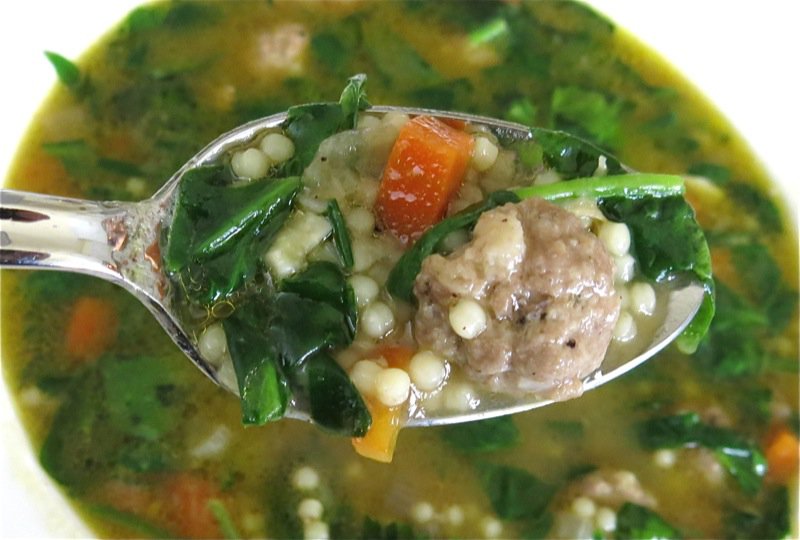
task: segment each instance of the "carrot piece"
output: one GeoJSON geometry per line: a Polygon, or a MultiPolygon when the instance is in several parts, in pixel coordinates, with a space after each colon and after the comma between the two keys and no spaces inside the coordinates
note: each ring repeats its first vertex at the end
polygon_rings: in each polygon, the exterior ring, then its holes
{"type": "Polygon", "coordinates": [[[430,116],[417,116],[402,127],[393,147],[383,173],[375,208],[378,221],[404,244],[415,240],[426,230],[444,217],[449,203],[462,184],[472,152],[473,137],[467,133],[454,128],[430,116]]]}
{"type": "Polygon", "coordinates": [[[65,344],[68,356],[75,362],[90,362],[100,357],[116,340],[118,328],[118,319],[115,307],[109,300],[101,298],[88,296],[79,298],[72,307],[66,331],[65,344]]]}
{"type": "Polygon", "coordinates": [[[206,479],[196,474],[188,472],[182,472],[169,476],[164,485],[166,495],[164,508],[167,520],[181,537],[192,538],[221,538],[221,532],[218,524],[209,506],[210,500],[219,498],[218,490],[206,479]]]}
{"type": "Polygon", "coordinates": [[[367,404],[372,416],[372,423],[369,430],[365,436],[360,438],[352,438],[352,445],[357,453],[367,458],[384,463],[391,463],[401,425],[403,406],[389,407],[368,400],[367,404]]]}
{"type": "Polygon", "coordinates": [[[785,483],[791,478],[797,474],[800,457],[800,442],[795,434],[785,425],[781,425],[773,428],[768,436],[765,448],[765,455],[768,465],[767,476],[769,480],[779,483],[785,483]]]}

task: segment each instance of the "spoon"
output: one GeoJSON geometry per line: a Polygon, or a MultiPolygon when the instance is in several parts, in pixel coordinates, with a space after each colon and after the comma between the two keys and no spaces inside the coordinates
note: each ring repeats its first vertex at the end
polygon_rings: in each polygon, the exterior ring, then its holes
{"type": "MultiPolygon", "coordinates": [[[[21,268],[71,271],[99,277],[125,288],[144,304],[187,357],[216,384],[238,395],[236,384],[220,376],[219,369],[202,358],[191,333],[182,324],[165,293],[167,281],[161,270],[159,247],[161,225],[170,218],[179,183],[188,170],[216,162],[229,151],[252,141],[264,130],[278,126],[286,120],[286,113],[279,113],[240,126],[220,136],[188,161],[149,199],[139,202],[98,202],[58,197],[12,190],[0,189],[0,268],[21,268]]],[[[598,387],[637,367],[670,344],[690,322],[702,302],[704,288],[697,282],[687,282],[668,293],[665,319],[654,333],[650,342],[639,355],[616,362],[606,358],[600,368],[584,379],[583,391],[598,387]]],[[[480,420],[529,410],[547,405],[554,401],[532,395],[520,396],[486,393],[474,408],[466,412],[442,411],[423,412],[414,406],[406,425],[411,427],[432,426],[480,420]]],[[[533,136],[530,129],[522,125],[480,116],[423,109],[381,106],[368,109],[375,113],[399,112],[414,116],[422,114],[487,126],[507,140],[530,140],[533,136]]],[[[289,404],[286,417],[310,421],[310,413],[301,403],[289,404]]]]}

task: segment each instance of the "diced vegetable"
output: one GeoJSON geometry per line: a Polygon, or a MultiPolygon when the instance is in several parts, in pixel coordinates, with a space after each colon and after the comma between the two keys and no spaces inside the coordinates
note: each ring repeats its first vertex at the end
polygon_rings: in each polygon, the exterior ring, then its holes
{"type": "Polygon", "coordinates": [[[368,407],[372,417],[372,424],[364,437],[351,439],[353,446],[357,453],[370,459],[389,464],[392,460],[404,412],[402,406],[388,407],[370,400],[368,407]]]}
{"type": "Polygon", "coordinates": [[[175,528],[179,536],[187,538],[218,538],[222,537],[220,528],[209,503],[219,497],[218,491],[210,481],[195,473],[189,471],[170,475],[164,483],[165,497],[165,512],[168,520],[175,528]]]}
{"type": "Polygon", "coordinates": [[[378,219],[384,227],[404,243],[412,242],[428,229],[442,219],[449,203],[460,187],[468,166],[474,139],[468,134],[453,128],[432,117],[419,116],[406,123],[401,130],[391,152],[382,177],[375,208],[378,219]]]}
{"type": "Polygon", "coordinates": [[[100,357],[116,341],[119,323],[115,306],[107,299],[89,296],[84,296],[75,301],[72,307],[67,326],[65,342],[67,353],[72,360],[82,363],[93,361],[100,357]]]}
{"type": "Polygon", "coordinates": [[[795,434],[786,425],[774,426],[768,435],[765,446],[765,455],[767,462],[767,480],[783,484],[789,482],[792,478],[796,479],[800,457],[800,442],[795,434]]]}

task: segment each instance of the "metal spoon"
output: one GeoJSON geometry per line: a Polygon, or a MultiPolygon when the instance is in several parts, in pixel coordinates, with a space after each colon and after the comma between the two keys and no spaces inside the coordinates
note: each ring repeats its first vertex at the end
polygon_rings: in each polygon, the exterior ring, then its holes
{"type": "MultiPolygon", "coordinates": [[[[220,136],[182,166],[156,194],[141,202],[99,202],[65,198],[11,190],[0,190],[0,267],[63,270],[96,276],[121,286],[138,298],[150,311],[178,346],[200,370],[218,385],[238,396],[238,389],[220,377],[218,368],[203,359],[191,334],[176,315],[165,292],[166,278],[160,271],[159,238],[161,224],[170,218],[177,187],[187,170],[216,162],[229,151],[252,141],[265,130],[279,125],[287,118],[284,112],[242,125],[220,136]]],[[[697,283],[691,282],[669,293],[664,320],[642,353],[620,362],[612,362],[607,358],[599,369],[584,380],[584,391],[598,387],[635,368],[663,349],[676,338],[691,320],[702,302],[703,288],[697,283]]],[[[533,395],[520,397],[501,394],[487,394],[468,412],[441,410],[422,413],[412,410],[407,426],[432,426],[479,420],[539,408],[554,401],[533,395]]],[[[383,113],[397,111],[413,116],[423,114],[466,121],[474,125],[485,125],[508,140],[527,140],[533,138],[530,130],[523,125],[467,114],[398,107],[372,107],[371,112],[383,113]]],[[[296,402],[287,409],[287,417],[310,421],[309,412],[296,402]]]]}

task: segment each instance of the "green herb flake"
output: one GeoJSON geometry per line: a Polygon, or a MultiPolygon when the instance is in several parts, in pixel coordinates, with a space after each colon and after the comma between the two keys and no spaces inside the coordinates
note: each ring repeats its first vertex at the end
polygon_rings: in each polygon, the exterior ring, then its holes
{"type": "Polygon", "coordinates": [[[74,89],[81,83],[81,72],[76,64],[64,57],[54,52],[49,51],[45,51],[45,55],[53,66],[60,82],[69,88],[74,89]]]}

